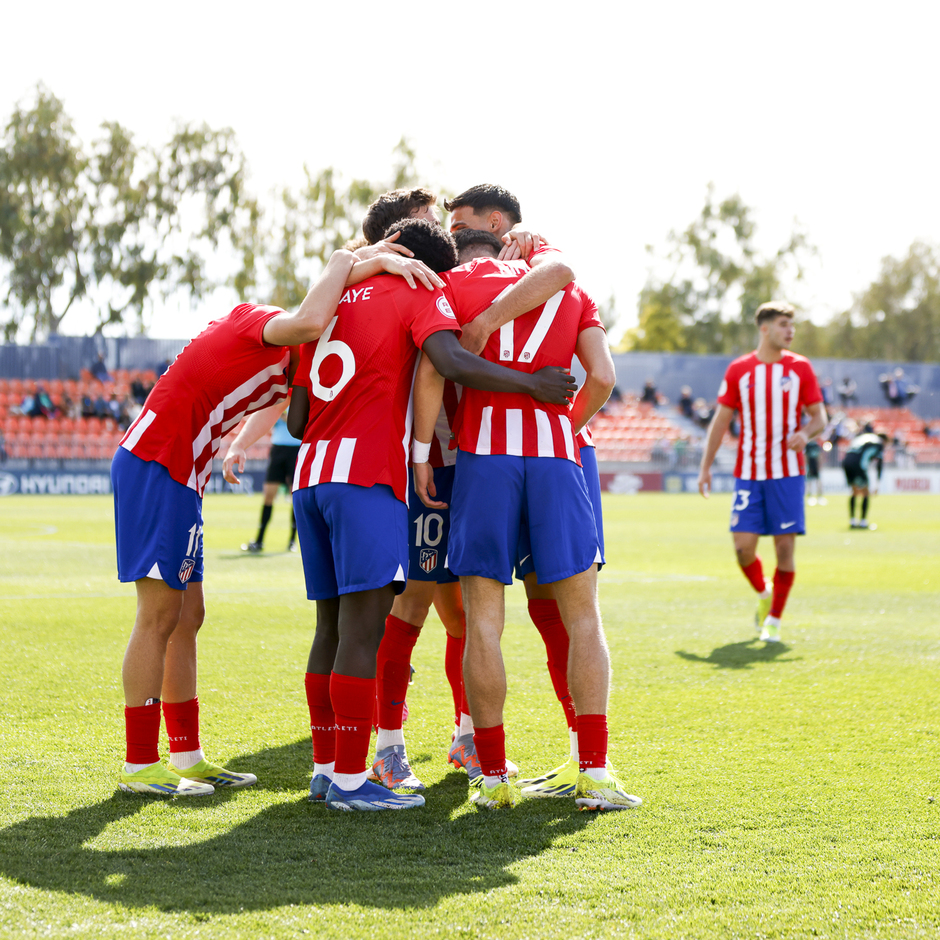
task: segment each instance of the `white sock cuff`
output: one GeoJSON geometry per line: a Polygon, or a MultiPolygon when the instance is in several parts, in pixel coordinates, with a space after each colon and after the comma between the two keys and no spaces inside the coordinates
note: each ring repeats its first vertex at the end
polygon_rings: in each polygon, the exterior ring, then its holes
{"type": "Polygon", "coordinates": [[[366,781],[367,777],[367,771],[363,771],[359,773],[334,773],[332,781],[337,787],[348,792],[359,789],[366,781]]]}
{"type": "Polygon", "coordinates": [[[170,761],[177,770],[182,770],[189,769],[205,759],[204,751],[200,748],[192,751],[180,752],[170,752],[170,761]]]}
{"type": "Polygon", "coordinates": [[[377,732],[376,747],[377,752],[387,747],[396,745],[404,747],[405,743],[402,728],[394,729],[390,729],[378,728],[377,732]]]}

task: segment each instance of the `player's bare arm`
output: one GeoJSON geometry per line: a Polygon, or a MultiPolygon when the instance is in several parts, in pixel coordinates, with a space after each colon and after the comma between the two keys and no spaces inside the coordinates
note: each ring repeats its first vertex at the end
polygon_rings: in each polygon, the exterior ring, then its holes
{"type": "Polygon", "coordinates": [[[425,341],[423,349],[437,370],[443,377],[461,385],[488,391],[519,393],[527,394],[540,401],[557,404],[567,403],[577,390],[577,381],[562,367],[546,367],[534,373],[526,373],[489,362],[471,354],[461,346],[455,333],[449,330],[441,330],[430,335],[425,341]]]}
{"type": "Polygon", "coordinates": [[[576,350],[576,354],[586,372],[585,382],[573,402],[571,417],[574,433],[578,434],[608,399],[616,382],[615,368],[609,349],[606,332],[600,327],[588,327],[579,334],[576,350]]]}
{"type": "Polygon", "coordinates": [[[267,321],[262,334],[265,342],[277,346],[293,346],[317,340],[327,327],[335,314],[346,284],[346,279],[356,260],[353,253],[342,249],[334,252],[318,280],[310,289],[296,312],[280,314],[267,321]]]}
{"type": "Polygon", "coordinates": [[[711,466],[723,439],[729,428],[734,415],[734,410],[719,403],[708,430],[705,450],[702,457],[698,479],[698,489],[702,496],[706,498],[710,495],[712,482],[711,473],[711,466]]]}
{"type": "Polygon", "coordinates": [[[299,440],[303,438],[309,415],[309,402],[306,388],[299,386],[294,386],[292,390],[291,401],[286,421],[288,429],[292,436],[299,440]]]}
{"type": "Polygon", "coordinates": [[[424,505],[430,508],[447,508],[448,504],[435,500],[436,492],[433,476],[433,470],[427,460],[430,445],[443,398],[444,380],[435,368],[428,356],[422,355],[418,365],[413,391],[414,446],[412,452],[416,493],[424,505]]]}
{"type": "Polygon", "coordinates": [[[355,263],[346,280],[346,286],[351,286],[378,274],[387,273],[403,277],[412,289],[416,289],[418,281],[429,290],[440,289],[445,285],[439,276],[420,260],[402,257],[392,253],[381,253],[355,263]]]}
{"type": "Polygon", "coordinates": [[[490,307],[464,326],[460,344],[470,352],[477,355],[483,350],[490,335],[503,325],[544,303],[558,291],[563,289],[576,278],[574,271],[559,255],[549,253],[543,258],[535,258],[531,270],[499,296],[490,307]]]}
{"type": "Polygon", "coordinates": [[[240,480],[234,471],[243,472],[248,449],[272,429],[280,416],[285,411],[286,403],[282,400],[268,407],[255,412],[247,418],[244,425],[232,442],[223,461],[223,478],[231,484],[240,484],[240,480]]]}
{"type": "Polygon", "coordinates": [[[792,434],[787,438],[786,445],[788,449],[799,452],[803,451],[810,440],[826,428],[828,418],[822,401],[806,407],[806,411],[810,417],[809,423],[792,434]]]}

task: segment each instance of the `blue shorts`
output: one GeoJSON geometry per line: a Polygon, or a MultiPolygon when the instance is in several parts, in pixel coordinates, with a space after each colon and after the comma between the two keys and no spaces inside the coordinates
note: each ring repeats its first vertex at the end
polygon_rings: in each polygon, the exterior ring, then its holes
{"type": "Polygon", "coordinates": [[[172,479],[166,467],[154,461],[145,461],[120,446],[111,463],[111,477],[114,500],[118,577],[121,582],[133,582],[145,577],[163,580],[175,590],[185,590],[189,582],[202,582],[204,572],[202,499],[195,490],[172,479]]]}
{"type": "Polygon", "coordinates": [[[804,497],[805,479],[802,475],[761,481],[735,479],[735,483],[729,531],[755,533],[761,535],[805,535],[804,497]]]}
{"type": "Polygon", "coordinates": [[[323,483],[293,492],[294,514],[301,548],[308,600],[333,598],[344,594],[376,589],[392,584],[398,594],[404,590],[408,563],[408,514],[406,505],[395,496],[390,486],[380,484],[370,487],[344,483],[323,483]]]}
{"type": "Polygon", "coordinates": [[[541,584],[552,583],[586,571],[600,558],[594,515],[581,467],[565,458],[500,455],[477,455],[460,450],[457,460],[452,502],[452,518],[448,568],[458,575],[486,577],[510,585],[522,533],[527,531],[536,575],[541,584]]]}
{"type": "MultiPolygon", "coordinates": [[[[450,524],[450,508],[440,509],[427,509],[415,493],[413,474],[409,472],[410,493],[408,514],[409,532],[408,538],[409,550],[408,579],[429,583],[454,583],[460,579],[444,566],[448,551],[450,524]]],[[[450,504],[453,486],[455,466],[434,468],[433,472],[437,500],[450,504]]]]}
{"type": "MultiPolygon", "coordinates": [[[[598,564],[598,571],[605,565],[601,490],[595,448],[591,446],[580,447],[581,466],[594,513],[600,557],[598,564]]],[[[515,568],[515,578],[522,581],[529,574],[534,573],[535,569],[531,554],[531,546],[527,528],[524,527],[521,535],[515,568]]]]}

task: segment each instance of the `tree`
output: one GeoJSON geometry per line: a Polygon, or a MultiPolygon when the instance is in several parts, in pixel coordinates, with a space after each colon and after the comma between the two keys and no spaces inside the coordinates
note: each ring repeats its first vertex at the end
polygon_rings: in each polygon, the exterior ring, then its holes
{"type": "Polygon", "coordinates": [[[221,240],[241,251],[243,289],[250,283],[250,244],[245,232],[257,225],[258,207],[244,196],[245,165],[231,129],[216,131],[204,126],[181,126],[162,149],[138,148],[130,132],[115,122],[103,125],[101,135],[86,154],[59,99],[40,84],[32,104],[16,108],[7,127],[0,157],[0,257],[6,277],[8,315],[3,327],[7,342],[26,334],[31,342],[57,332],[64,317],[78,300],[87,299],[97,306],[99,325],[119,323],[144,331],[146,310],[158,295],[165,297],[179,290],[200,298],[217,282],[205,273],[210,259],[218,257],[221,240]]]}
{"type": "Polygon", "coordinates": [[[682,350],[699,353],[736,353],[753,345],[753,315],[760,304],[779,295],[784,280],[802,278],[805,258],[814,251],[802,233],[795,231],[788,242],[769,257],[763,257],[756,247],[752,211],[736,194],[716,204],[713,187],[709,186],[704,207],[698,218],[683,233],[669,233],[671,248],[666,259],[672,269],[670,276],[658,279],[651,270],[638,301],[639,325],[631,334],[632,348],[651,351],[682,350]]]}
{"type": "Polygon", "coordinates": [[[393,150],[391,182],[376,183],[361,179],[354,179],[347,183],[335,168],[329,167],[315,175],[305,166],[305,183],[298,194],[286,188],[279,191],[271,223],[266,235],[258,233],[262,241],[275,246],[268,255],[266,264],[270,287],[265,302],[288,308],[297,306],[305,296],[307,280],[303,272],[310,271],[315,275],[326,263],[333,252],[355,239],[360,234],[362,220],[369,205],[383,192],[393,189],[416,186],[415,151],[404,136],[393,150]]]}
{"type": "Polygon", "coordinates": [[[909,361],[940,361],[940,253],[937,248],[922,242],[914,242],[904,258],[884,257],[880,274],[865,291],[856,296],[852,308],[835,318],[825,329],[827,343],[831,355],[847,358],[852,357],[909,361]]]}
{"type": "Polygon", "coordinates": [[[8,287],[6,299],[10,318],[3,324],[5,339],[11,342],[24,324],[28,327],[32,341],[45,332],[55,332],[71,305],[86,293],[87,284],[81,258],[86,247],[81,229],[90,209],[81,182],[87,166],[74,130],[61,102],[40,85],[33,108],[16,108],[6,129],[4,145],[0,153],[0,257],[6,262],[8,287]]]}

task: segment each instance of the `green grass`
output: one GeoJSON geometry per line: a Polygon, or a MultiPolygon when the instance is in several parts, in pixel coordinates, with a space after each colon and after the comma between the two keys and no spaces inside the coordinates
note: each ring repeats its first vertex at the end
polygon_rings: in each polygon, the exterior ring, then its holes
{"type": "MultiPolygon", "coordinates": [[[[601,576],[602,603],[614,665],[611,756],[644,807],[621,814],[578,814],[569,801],[528,801],[507,814],[479,814],[469,808],[465,776],[449,770],[450,694],[443,673],[444,631],[433,617],[417,646],[407,734],[414,769],[428,785],[426,808],[402,813],[345,815],[306,802],[310,760],[302,675],[314,623],[303,589],[300,558],[285,552],[243,557],[237,545],[255,534],[258,500],[218,495],[205,500],[208,619],[200,639],[203,740],[212,758],[258,774],[258,786],[201,800],[160,802],[114,793],[123,740],[120,663],[134,612],[134,591],[115,581],[110,502],[100,497],[8,497],[0,503],[0,934],[18,937],[433,937],[935,937],[940,929],[940,787],[937,612],[940,577],[940,498],[879,496],[872,506],[877,532],[849,532],[843,499],[809,510],[810,536],[799,541],[797,578],[784,621],[784,643],[774,648],[752,639],[753,594],[733,562],[727,523],[728,497],[646,495],[609,497],[605,505],[609,563],[601,576]]],[[[504,649],[511,682],[506,719],[510,755],[526,773],[544,770],[566,756],[566,734],[521,591],[509,591],[504,649]]],[[[286,543],[286,506],[278,503],[268,545],[286,543]]]]}

